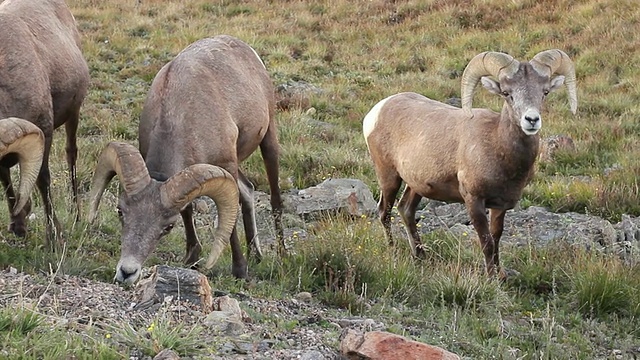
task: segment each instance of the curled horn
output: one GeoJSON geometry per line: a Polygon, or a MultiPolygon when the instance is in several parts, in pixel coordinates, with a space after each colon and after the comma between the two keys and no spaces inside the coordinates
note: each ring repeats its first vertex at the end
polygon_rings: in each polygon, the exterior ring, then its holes
{"type": "Polygon", "coordinates": [[[26,204],[29,199],[40,170],[43,161],[44,143],[44,136],[41,130],[35,125],[27,120],[11,117],[0,121],[0,157],[4,157],[6,154],[13,153],[17,154],[20,168],[20,182],[16,202],[12,211],[14,215],[18,214],[26,204]]]}
{"type": "Polygon", "coordinates": [[[90,210],[89,221],[91,222],[95,219],[100,201],[103,193],[106,187],[112,178],[117,174],[126,193],[130,196],[135,194],[142,190],[150,183],[151,179],[142,156],[136,148],[130,144],[119,142],[110,142],[103,150],[99,158],[92,182],[90,198],[90,210]]]}
{"type": "Polygon", "coordinates": [[[565,84],[566,84],[569,97],[571,112],[575,115],[577,111],[577,100],[576,77],[574,64],[566,53],[557,49],[543,51],[535,55],[530,62],[534,69],[540,73],[550,76],[554,74],[559,74],[565,76],[565,84]]]}
{"type": "Polygon", "coordinates": [[[520,64],[513,57],[507,54],[498,52],[483,52],[473,57],[463,72],[461,83],[461,98],[462,108],[470,114],[471,114],[473,95],[476,87],[482,77],[489,75],[498,78],[502,70],[508,75],[513,75],[517,70],[520,64]]]}
{"type": "Polygon", "coordinates": [[[229,172],[217,166],[206,164],[196,164],[190,166],[168,179],[161,187],[160,191],[162,205],[168,209],[179,210],[199,196],[207,196],[215,201],[218,212],[218,225],[214,234],[214,242],[205,267],[209,269],[215,264],[228,242],[235,225],[238,213],[239,201],[237,182],[229,172]]]}

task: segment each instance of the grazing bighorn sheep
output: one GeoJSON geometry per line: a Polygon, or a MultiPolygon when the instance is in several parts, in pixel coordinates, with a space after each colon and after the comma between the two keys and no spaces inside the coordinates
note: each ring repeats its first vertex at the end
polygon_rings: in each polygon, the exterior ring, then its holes
{"type": "Polygon", "coordinates": [[[512,209],[519,200],[523,190],[533,174],[534,162],[538,154],[539,138],[537,134],[541,126],[540,110],[545,96],[566,82],[572,114],[577,110],[576,80],[574,65],[568,56],[560,50],[547,50],[535,55],[530,62],[519,62],[509,55],[496,52],[485,52],[473,57],[462,75],[462,109],[435,101],[415,93],[402,93],[390,96],[376,104],[363,120],[363,128],[365,139],[374,164],[381,192],[378,209],[387,238],[392,243],[390,216],[396,195],[404,180],[406,187],[398,205],[398,210],[406,227],[413,256],[424,256],[415,220],[416,208],[422,197],[443,201],[464,203],[479,237],[488,274],[492,275],[499,271],[499,241],[502,234],[506,210],[512,209]],[[492,93],[500,95],[505,100],[501,113],[485,109],[472,109],[473,92],[479,82],[492,93]],[[488,207],[491,220],[490,226],[485,215],[488,207]]]}
{"type": "MultiPolygon", "coordinates": [[[[66,154],[74,200],[78,207],[76,175],[76,160],[77,156],[76,135],[79,117],[79,110],[86,94],[89,82],[89,71],[80,49],[80,38],[74,18],[63,0],[6,0],[0,3],[0,118],[17,117],[30,121],[41,129],[44,135],[44,149],[43,158],[36,184],[43,199],[46,220],[46,242],[50,245],[58,225],[53,211],[50,194],[50,175],[48,162],[54,129],[64,124],[66,132],[66,154]]],[[[15,164],[15,158],[6,157],[0,163],[0,180],[6,190],[9,208],[13,209],[16,204],[9,168],[15,164]]],[[[25,218],[31,206],[27,204],[22,211],[12,214],[9,230],[19,236],[26,235],[25,218]]]]}
{"type": "MultiPolygon", "coordinates": [[[[138,278],[142,264],[155,247],[163,233],[171,227],[180,213],[185,227],[186,239],[185,263],[189,265],[198,262],[201,246],[196,236],[191,203],[192,197],[171,201],[159,195],[156,188],[179,182],[170,180],[192,164],[211,164],[224,168],[237,183],[249,253],[255,250],[258,260],[262,255],[257,236],[253,198],[253,186],[238,168],[238,164],[260,147],[264,161],[271,192],[271,203],[280,249],[284,250],[281,201],[278,179],[278,150],[277,131],[274,120],[274,88],[264,64],[252,48],[238,39],[225,35],[200,40],[190,45],[159,71],[152,84],[142,112],[139,128],[139,146],[144,163],[129,164],[135,156],[117,157],[99,164],[94,177],[91,198],[91,220],[95,217],[101,194],[114,171],[118,173],[120,181],[124,184],[135,182],[142,184],[134,190],[126,188],[118,207],[123,224],[122,253],[116,272],[116,280],[132,283],[138,278]],[[125,165],[136,169],[128,172],[116,170],[125,165]]],[[[247,264],[234,226],[231,234],[232,272],[235,277],[247,278],[247,264]]],[[[210,268],[219,257],[222,247],[218,246],[211,254],[205,268],[210,268]]],[[[216,243],[228,240],[219,229],[215,239],[216,243]]]]}

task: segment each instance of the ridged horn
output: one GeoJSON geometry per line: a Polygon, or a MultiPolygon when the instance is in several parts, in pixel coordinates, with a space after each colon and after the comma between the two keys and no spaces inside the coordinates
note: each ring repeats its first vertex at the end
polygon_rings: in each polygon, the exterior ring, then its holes
{"type": "Polygon", "coordinates": [[[479,54],[472,58],[463,73],[461,81],[461,105],[464,110],[471,114],[473,95],[477,86],[480,81],[481,77],[490,75],[498,78],[502,70],[508,75],[515,74],[519,66],[519,62],[509,55],[501,52],[491,52],[487,51],[479,54]]]}
{"type": "Polygon", "coordinates": [[[534,69],[540,73],[550,76],[555,74],[559,74],[565,76],[565,85],[566,85],[569,98],[571,112],[575,115],[577,111],[577,93],[575,67],[572,61],[566,53],[558,49],[552,49],[550,50],[542,51],[534,56],[530,62],[534,69]]]}
{"type": "Polygon", "coordinates": [[[131,196],[137,193],[143,189],[150,183],[151,179],[143,159],[139,151],[133,146],[129,144],[121,142],[110,142],[103,150],[100,155],[92,181],[90,197],[90,210],[89,221],[92,222],[97,215],[98,207],[103,193],[106,187],[112,178],[117,175],[127,195],[131,196]]]}
{"type": "Polygon", "coordinates": [[[18,190],[16,202],[12,211],[13,215],[18,214],[23,208],[29,199],[39,173],[42,164],[44,149],[44,135],[38,127],[29,121],[20,118],[10,117],[0,121],[0,158],[12,152],[17,154],[20,168],[20,182],[18,190]]]}
{"type": "Polygon", "coordinates": [[[218,225],[214,233],[214,241],[205,268],[210,269],[217,261],[228,242],[235,225],[238,214],[239,200],[237,182],[229,172],[217,166],[206,164],[196,164],[190,166],[168,179],[160,188],[162,205],[169,209],[179,210],[199,196],[208,196],[215,202],[218,210],[218,225]]]}

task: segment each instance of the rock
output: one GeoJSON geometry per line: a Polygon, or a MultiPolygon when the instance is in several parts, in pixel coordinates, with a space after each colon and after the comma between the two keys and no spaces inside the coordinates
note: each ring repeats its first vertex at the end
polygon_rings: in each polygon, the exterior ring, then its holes
{"type": "Polygon", "coordinates": [[[164,302],[166,298],[170,297],[178,301],[187,301],[194,304],[200,304],[202,311],[209,312],[212,307],[211,287],[206,276],[195,270],[183,268],[179,268],[162,265],[151,267],[151,272],[150,276],[140,281],[138,287],[142,293],[140,301],[137,303],[147,306],[158,303],[164,302]]]}
{"type": "Polygon", "coordinates": [[[310,350],[312,351],[307,351],[299,355],[298,359],[303,360],[323,360],[327,358],[320,352],[316,350],[310,350]]]}
{"type": "Polygon", "coordinates": [[[310,97],[314,95],[323,93],[321,89],[305,81],[298,81],[292,80],[277,86],[275,95],[276,99],[276,107],[280,110],[284,111],[294,109],[307,110],[310,105],[310,97]]]}
{"type": "Polygon", "coordinates": [[[213,311],[207,315],[207,317],[203,320],[203,324],[212,330],[224,333],[228,335],[238,335],[243,332],[244,328],[244,324],[242,321],[240,316],[234,313],[226,311],[213,311]]]}
{"type": "Polygon", "coordinates": [[[312,301],[312,294],[308,292],[300,292],[294,297],[299,301],[307,303],[312,301]]]}
{"type": "Polygon", "coordinates": [[[226,311],[240,315],[242,315],[242,311],[237,300],[226,295],[213,299],[213,310],[220,311],[226,311]]]}
{"type": "Polygon", "coordinates": [[[243,324],[244,313],[241,309],[237,300],[225,295],[217,298],[213,299],[212,304],[213,311],[204,319],[203,323],[210,328],[231,335],[236,335],[241,333],[244,329],[244,322],[243,324]]]}
{"type": "Polygon", "coordinates": [[[542,162],[551,162],[554,160],[555,156],[558,151],[570,152],[574,152],[576,148],[572,138],[566,135],[553,135],[548,137],[542,138],[540,139],[540,143],[539,160],[542,162]]]}
{"type": "MultiPolygon", "coordinates": [[[[541,245],[545,245],[553,241],[566,241],[572,244],[579,244],[589,248],[593,246],[603,249],[608,247],[620,240],[640,236],[640,231],[632,220],[628,218],[615,227],[608,221],[599,217],[572,212],[566,213],[553,213],[542,207],[532,206],[524,210],[511,210],[506,214],[504,231],[501,241],[519,244],[525,244],[531,242],[541,245]]],[[[455,236],[462,237],[468,237],[475,241],[477,235],[473,227],[470,223],[463,204],[455,204],[429,203],[419,214],[420,231],[425,234],[438,229],[443,229],[455,236]]]]}
{"type": "Polygon", "coordinates": [[[593,246],[604,248],[614,243],[617,237],[617,231],[610,222],[599,217],[571,212],[567,213],[553,213],[542,207],[532,206],[523,211],[514,212],[510,210],[505,219],[505,231],[502,239],[507,242],[520,243],[525,243],[532,240],[542,245],[555,241],[562,240],[574,244],[581,244],[589,248],[593,246]]]}
{"type": "Polygon", "coordinates": [[[320,218],[328,213],[343,212],[353,216],[372,215],[377,211],[377,205],[370,190],[362,181],[354,179],[328,179],[316,186],[299,191],[296,207],[296,211],[298,215],[306,219],[315,219],[320,218]]]}
{"type": "Polygon", "coordinates": [[[180,360],[180,358],[178,354],[174,351],[170,349],[164,349],[158,353],[153,359],[154,360],[180,360]]]}
{"type": "Polygon", "coordinates": [[[410,340],[398,335],[386,332],[377,331],[362,333],[349,329],[342,333],[340,347],[341,353],[349,359],[384,360],[391,359],[416,360],[460,360],[460,357],[441,348],[410,340]]]}

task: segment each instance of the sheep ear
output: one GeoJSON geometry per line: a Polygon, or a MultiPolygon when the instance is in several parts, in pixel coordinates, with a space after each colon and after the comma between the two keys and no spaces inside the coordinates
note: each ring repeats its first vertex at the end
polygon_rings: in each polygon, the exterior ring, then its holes
{"type": "Polygon", "coordinates": [[[551,86],[549,90],[551,92],[556,90],[562,86],[564,84],[565,76],[559,75],[551,80],[551,86]]]}
{"type": "Polygon", "coordinates": [[[481,78],[481,82],[484,88],[485,88],[492,93],[496,94],[500,94],[501,92],[500,88],[500,84],[496,81],[486,76],[481,78]]]}

